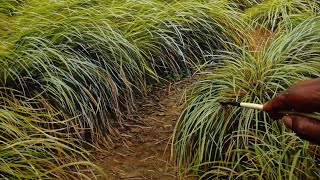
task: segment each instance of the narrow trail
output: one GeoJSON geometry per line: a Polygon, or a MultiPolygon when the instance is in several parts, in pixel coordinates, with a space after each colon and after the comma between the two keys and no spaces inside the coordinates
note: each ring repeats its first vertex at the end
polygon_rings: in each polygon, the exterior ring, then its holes
{"type": "Polygon", "coordinates": [[[133,180],[144,179],[157,179],[164,180],[177,179],[177,172],[172,161],[170,160],[171,154],[171,139],[175,125],[183,109],[186,101],[182,100],[185,89],[191,86],[205,76],[203,75],[195,75],[191,77],[182,79],[181,81],[171,83],[165,87],[155,89],[153,94],[148,96],[144,102],[138,103],[138,110],[134,113],[133,117],[144,123],[140,125],[135,124],[127,126],[129,127],[124,133],[126,141],[117,143],[114,149],[107,155],[97,154],[95,155],[98,160],[97,164],[102,167],[111,179],[129,179],[133,180]]]}

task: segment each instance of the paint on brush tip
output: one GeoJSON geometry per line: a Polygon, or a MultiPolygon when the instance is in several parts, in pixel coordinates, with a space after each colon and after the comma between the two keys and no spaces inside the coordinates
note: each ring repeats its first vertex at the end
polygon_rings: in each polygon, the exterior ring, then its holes
{"type": "Polygon", "coordinates": [[[219,102],[219,103],[224,106],[230,105],[232,106],[236,106],[240,107],[240,103],[238,102],[224,102],[223,101],[219,102]]]}

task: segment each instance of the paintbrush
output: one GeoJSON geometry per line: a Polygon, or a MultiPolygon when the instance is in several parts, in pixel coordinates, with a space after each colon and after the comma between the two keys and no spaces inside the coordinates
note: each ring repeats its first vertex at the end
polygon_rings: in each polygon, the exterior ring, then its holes
{"type": "MultiPolygon", "coordinates": [[[[219,102],[221,105],[226,106],[228,105],[240,107],[250,108],[252,109],[263,110],[263,104],[246,103],[244,102],[219,102]]],[[[295,115],[299,115],[315,119],[320,121],[320,115],[312,113],[307,113],[292,111],[281,111],[277,113],[279,113],[284,115],[288,115],[290,114],[295,115]]]]}

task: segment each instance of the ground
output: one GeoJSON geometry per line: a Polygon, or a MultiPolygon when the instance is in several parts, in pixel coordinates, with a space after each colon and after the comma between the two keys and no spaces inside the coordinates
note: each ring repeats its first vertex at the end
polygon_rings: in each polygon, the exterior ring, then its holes
{"type": "Polygon", "coordinates": [[[174,165],[174,162],[171,157],[171,142],[174,128],[179,117],[185,105],[185,100],[184,95],[187,88],[192,86],[204,76],[204,74],[197,74],[191,77],[185,78],[180,81],[170,83],[163,87],[158,87],[154,89],[154,93],[149,95],[144,102],[138,103],[138,110],[132,115],[142,123],[138,124],[128,125],[127,133],[124,132],[126,137],[124,141],[116,143],[115,147],[106,154],[99,153],[95,155],[97,160],[97,164],[106,172],[111,179],[129,179],[133,180],[144,179],[155,179],[164,180],[177,179],[177,171],[174,165]]]}

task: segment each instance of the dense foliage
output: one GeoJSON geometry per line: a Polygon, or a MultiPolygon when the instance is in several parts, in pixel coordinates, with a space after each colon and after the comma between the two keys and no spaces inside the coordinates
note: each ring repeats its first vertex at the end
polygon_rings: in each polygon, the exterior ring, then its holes
{"type": "Polygon", "coordinates": [[[175,132],[175,151],[180,172],[205,179],[238,179],[319,179],[320,171],[315,150],[316,146],[302,140],[286,128],[281,121],[272,121],[265,113],[250,109],[220,106],[219,101],[231,101],[250,102],[262,104],[293,83],[320,76],[320,64],[319,51],[320,47],[319,2],[312,1],[270,1],[266,1],[258,5],[245,10],[244,18],[250,25],[242,35],[248,39],[241,44],[233,43],[233,51],[221,51],[220,53],[211,55],[212,59],[220,62],[209,77],[190,90],[188,106],[181,117],[175,132]]]}
{"type": "Polygon", "coordinates": [[[4,128],[0,138],[3,143],[4,163],[0,172],[3,176],[22,178],[49,178],[58,177],[67,179],[75,174],[86,177],[83,170],[90,166],[97,169],[94,165],[88,162],[86,151],[78,146],[86,147],[84,141],[95,142],[105,139],[106,147],[118,134],[114,127],[122,126],[126,115],[134,109],[136,97],[143,97],[150,85],[164,78],[176,78],[190,74],[193,68],[207,61],[207,55],[219,49],[228,49],[230,45],[220,44],[221,40],[238,40],[236,27],[230,33],[233,26],[242,27],[235,17],[231,17],[237,12],[224,1],[177,1],[167,2],[154,0],[128,1],[99,0],[85,1],[74,0],[70,1],[1,0],[0,5],[0,78],[1,87],[0,92],[6,97],[0,100],[0,107],[4,115],[3,119],[4,128]],[[12,129],[12,135],[4,135],[12,129]]]}
{"type": "Polygon", "coordinates": [[[257,111],[237,109],[225,109],[216,104],[219,99],[243,100],[262,103],[278,92],[294,82],[319,75],[319,1],[293,0],[270,0],[266,1],[230,0],[173,0],[169,1],[153,0],[90,0],[86,1],[74,0],[41,1],[31,0],[0,0],[0,131],[1,151],[0,175],[4,177],[25,179],[58,178],[63,179],[78,178],[93,178],[100,174],[99,168],[90,162],[88,149],[94,148],[89,143],[105,140],[106,147],[112,143],[113,137],[120,136],[115,128],[123,126],[127,120],[126,115],[134,110],[137,97],[143,98],[150,85],[164,79],[175,79],[185,75],[190,75],[194,69],[207,65],[215,68],[212,75],[192,90],[189,105],[180,120],[175,133],[175,152],[181,172],[185,169],[195,175],[204,178],[233,178],[246,176],[277,179],[282,174],[289,178],[314,177],[318,176],[316,163],[308,148],[308,144],[287,131],[280,122],[271,123],[266,115],[257,111]]]}
{"type": "Polygon", "coordinates": [[[234,39],[233,35],[229,34],[226,27],[229,21],[237,22],[234,18],[226,19],[227,14],[233,13],[232,8],[219,1],[207,2],[205,6],[200,2],[183,2],[163,3],[155,1],[116,1],[97,1],[82,3],[76,1],[68,2],[60,1],[36,2],[28,1],[12,17],[4,16],[11,21],[4,20],[1,22],[3,29],[0,33],[3,35],[0,55],[3,66],[0,78],[6,87],[18,89],[23,92],[25,96],[31,97],[41,93],[53,105],[58,109],[64,111],[62,119],[73,118],[83,129],[87,129],[88,133],[93,140],[96,133],[107,133],[112,134],[112,123],[116,122],[121,123],[125,114],[131,111],[134,104],[134,94],[143,94],[146,90],[146,85],[155,82],[162,77],[170,77],[177,74],[190,73],[191,67],[204,62],[207,54],[217,48],[227,48],[218,43],[220,39],[234,39]],[[42,8],[46,6],[46,11],[42,8]]]}

